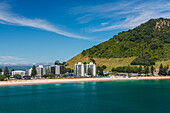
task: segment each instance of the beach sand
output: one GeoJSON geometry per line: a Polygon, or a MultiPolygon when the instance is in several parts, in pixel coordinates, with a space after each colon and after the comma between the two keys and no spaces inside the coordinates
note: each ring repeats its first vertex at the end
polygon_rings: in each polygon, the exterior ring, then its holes
{"type": "Polygon", "coordinates": [[[74,78],[72,79],[68,78],[70,79],[65,78],[64,80],[64,78],[60,79],[41,79],[25,80],[14,80],[4,81],[0,81],[0,86],[8,86],[23,85],[27,85],[40,84],[44,84],[59,83],[66,83],[81,82],[86,82],[101,81],[112,81],[127,80],[148,80],[163,79],[170,79],[170,76],[165,76],[167,77],[139,77],[123,78],[74,78]]]}

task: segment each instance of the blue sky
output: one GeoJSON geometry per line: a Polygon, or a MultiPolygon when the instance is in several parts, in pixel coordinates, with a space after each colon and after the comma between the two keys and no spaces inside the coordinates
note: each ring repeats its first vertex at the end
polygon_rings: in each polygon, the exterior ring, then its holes
{"type": "Polygon", "coordinates": [[[162,17],[166,18],[170,18],[170,0],[159,1],[133,0],[128,1],[112,0],[46,0],[0,0],[0,49],[1,47],[0,56],[0,64],[6,65],[13,64],[13,65],[20,64],[44,63],[53,62],[56,60],[65,61],[80,53],[84,50],[98,44],[111,38],[120,31],[125,30],[131,29],[147,21],[152,18],[158,18],[162,17]]]}

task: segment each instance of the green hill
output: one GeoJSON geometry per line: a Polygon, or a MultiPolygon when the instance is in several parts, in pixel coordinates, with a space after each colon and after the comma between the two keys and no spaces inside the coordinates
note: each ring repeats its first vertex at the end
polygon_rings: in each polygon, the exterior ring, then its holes
{"type": "Polygon", "coordinates": [[[170,60],[170,19],[166,19],[160,18],[158,19],[152,19],[145,23],[131,30],[125,31],[118,33],[118,35],[114,35],[111,39],[93,47],[83,51],[81,54],[81,58],[79,59],[78,60],[76,56],[67,62],[69,65],[69,62],[74,61],[78,62],[85,58],[101,59],[113,59],[117,58],[122,59],[130,58],[132,59],[128,62],[132,65],[151,65],[156,63],[154,62],[166,61],[170,60]]]}

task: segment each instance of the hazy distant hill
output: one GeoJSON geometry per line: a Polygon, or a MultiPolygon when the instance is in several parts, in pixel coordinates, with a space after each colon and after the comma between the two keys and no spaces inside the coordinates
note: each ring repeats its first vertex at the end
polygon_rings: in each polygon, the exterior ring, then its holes
{"type": "MultiPolygon", "coordinates": [[[[170,58],[170,19],[166,19],[161,18],[157,19],[152,19],[145,23],[131,30],[121,32],[114,36],[109,40],[102,43],[93,47],[83,51],[79,56],[79,58],[76,56],[71,59],[67,62],[69,67],[73,62],[75,63],[82,60],[83,59],[88,62],[90,57],[91,58],[98,59],[96,63],[100,62],[98,61],[104,59],[105,59],[104,65],[105,64],[114,62],[115,57],[116,58],[120,60],[120,61],[116,63],[122,63],[120,62],[124,60],[123,59],[132,59],[130,60],[129,60],[128,64],[139,65],[151,65],[156,63],[154,62],[162,61],[166,60],[166,62],[169,62],[170,58]],[[110,62],[109,59],[112,59],[110,62]]],[[[127,64],[127,62],[124,63],[127,64]]]]}

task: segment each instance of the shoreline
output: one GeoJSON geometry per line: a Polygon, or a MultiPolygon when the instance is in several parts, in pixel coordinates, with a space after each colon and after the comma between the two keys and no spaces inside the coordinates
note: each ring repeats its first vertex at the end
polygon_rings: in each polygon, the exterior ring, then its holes
{"type": "Polygon", "coordinates": [[[53,79],[41,79],[25,80],[16,80],[4,81],[0,81],[0,87],[3,86],[11,86],[26,85],[30,85],[45,84],[61,83],[69,83],[84,82],[88,82],[103,81],[116,81],[131,80],[157,80],[166,79],[170,79],[170,76],[166,76],[164,77],[139,77],[123,78],[75,78],[69,79],[71,78],[53,79]]]}

